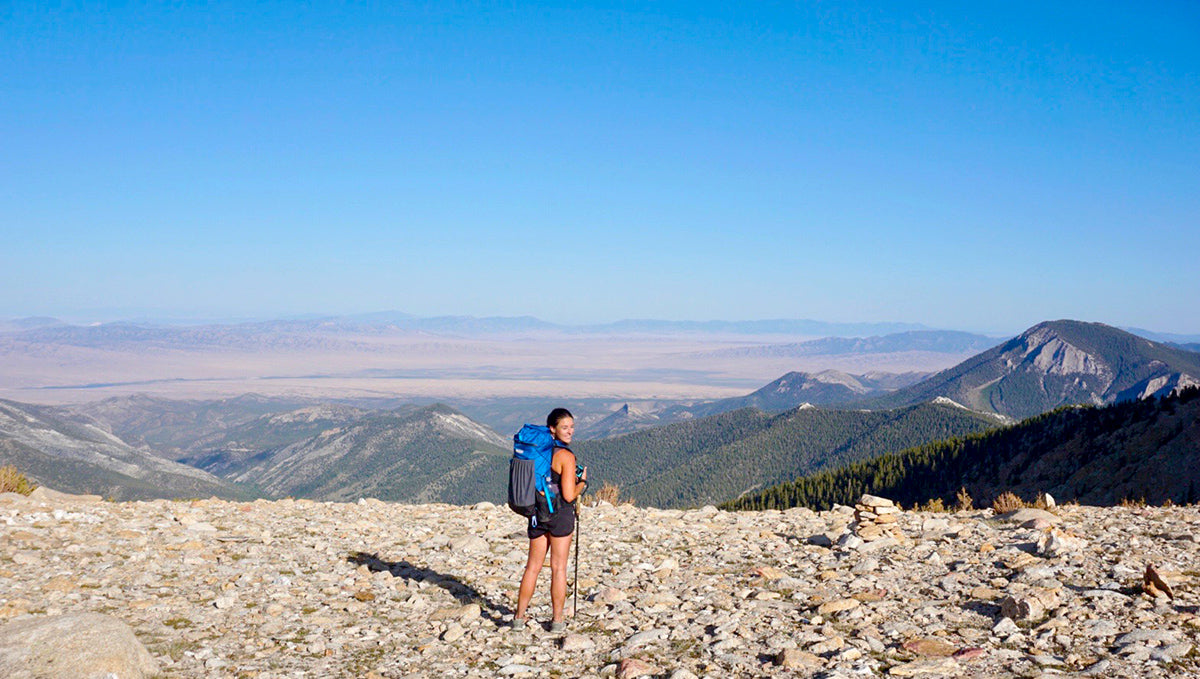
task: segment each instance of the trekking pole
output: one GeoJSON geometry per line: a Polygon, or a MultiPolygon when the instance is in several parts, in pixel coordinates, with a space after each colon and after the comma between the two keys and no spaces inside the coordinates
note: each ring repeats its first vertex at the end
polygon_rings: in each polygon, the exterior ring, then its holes
{"type": "Polygon", "coordinates": [[[579,510],[581,505],[578,496],[575,501],[576,525],[576,536],[574,573],[573,588],[573,602],[572,617],[574,620],[577,616],[578,573],[579,563],[580,527],[581,526],[580,517],[581,515],[579,510]]]}

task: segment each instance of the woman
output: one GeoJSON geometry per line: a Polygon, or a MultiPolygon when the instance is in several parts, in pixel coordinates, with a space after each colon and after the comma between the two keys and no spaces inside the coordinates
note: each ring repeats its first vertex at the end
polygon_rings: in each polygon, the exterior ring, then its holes
{"type": "Polygon", "coordinates": [[[550,554],[552,618],[551,632],[564,632],[563,611],[567,588],[567,566],[572,537],[575,527],[575,508],[573,504],[586,485],[587,469],[583,469],[577,480],[576,471],[576,459],[569,447],[573,437],[574,421],[570,412],[564,408],[556,408],[547,416],[547,425],[556,441],[551,464],[551,478],[557,501],[548,521],[531,517],[527,533],[529,540],[528,558],[519,589],[517,610],[513,622],[513,631],[524,630],[526,623],[526,610],[535,590],[537,580],[548,550],[550,554]]]}

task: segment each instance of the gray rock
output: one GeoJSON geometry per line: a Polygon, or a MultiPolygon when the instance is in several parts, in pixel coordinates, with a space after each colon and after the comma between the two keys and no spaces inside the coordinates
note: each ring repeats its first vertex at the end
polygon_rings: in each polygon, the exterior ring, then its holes
{"type": "Polygon", "coordinates": [[[1021,524],[1036,519],[1041,519],[1051,524],[1057,524],[1061,522],[1060,517],[1048,511],[1034,508],[1024,508],[1000,515],[996,518],[1012,523],[1021,524]]]}
{"type": "Polygon", "coordinates": [[[625,645],[628,648],[634,648],[648,644],[658,640],[666,638],[669,634],[670,630],[663,628],[657,628],[637,633],[631,636],[626,640],[625,645]]]}
{"type": "Polygon", "coordinates": [[[98,495],[76,495],[58,491],[42,486],[40,486],[32,491],[28,497],[34,501],[50,503],[73,502],[83,502],[90,503],[99,502],[103,499],[98,495]]]}
{"type": "Polygon", "coordinates": [[[452,539],[448,543],[449,548],[454,552],[466,554],[476,554],[490,551],[490,546],[486,540],[476,535],[468,535],[452,539]]]}
{"type": "Polygon", "coordinates": [[[1173,662],[1187,655],[1193,648],[1192,644],[1184,642],[1185,643],[1172,644],[1159,649],[1151,653],[1151,659],[1160,662],[1173,662]]]}
{"type": "Polygon", "coordinates": [[[1168,631],[1159,629],[1143,629],[1145,628],[1131,631],[1120,636],[1114,640],[1114,646],[1120,647],[1131,644],[1138,643],[1153,642],[1159,644],[1172,644],[1178,642],[1178,636],[1168,631]]]}
{"type": "Polygon", "coordinates": [[[110,679],[113,675],[125,679],[139,679],[157,674],[158,666],[147,650],[137,639],[129,626],[117,618],[97,613],[73,613],[54,616],[18,618],[0,627],[0,675],[12,679],[110,679]]]}
{"type": "Polygon", "coordinates": [[[505,676],[530,675],[538,674],[537,668],[528,665],[518,664],[510,664],[500,668],[498,671],[498,675],[505,676]]]}
{"type": "Polygon", "coordinates": [[[1013,596],[1009,595],[1000,601],[1001,616],[1015,620],[1040,620],[1045,614],[1045,608],[1041,601],[1033,597],[1025,596],[1013,596]]]}
{"type": "Polygon", "coordinates": [[[895,507],[895,503],[892,500],[868,494],[863,494],[859,500],[859,503],[868,507],[895,507]]]}
{"type": "Polygon", "coordinates": [[[834,540],[830,535],[822,533],[818,533],[807,538],[807,543],[812,545],[829,548],[833,546],[834,540]]]}
{"type": "Polygon", "coordinates": [[[568,634],[560,640],[560,648],[565,651],[580,651],[589,650],[596,647],[595,642],[589,637],[579,634],[568,634]]]}
{"type": "Polygon", "coordinates": [[[993,633],[1003,638],[1019,632],[1020,630],[1014,621],[1009,617],[1003,617],[992,628],[993,633]]]}

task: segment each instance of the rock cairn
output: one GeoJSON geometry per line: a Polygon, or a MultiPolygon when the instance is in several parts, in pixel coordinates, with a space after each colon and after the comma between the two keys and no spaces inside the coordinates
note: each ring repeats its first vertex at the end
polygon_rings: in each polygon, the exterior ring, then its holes
{"type": "Polygon", "coordinates": [[[903,534],[896,525],[900,517],[901,510],[892,500],[868,494],[864,494],[856,504],[854,508],[854,522],[851,527],[855,535],[866,542],[871,542],[884,539],[889,539],[899,542],[904,539],[903,534]]]}
{"type": "Polygon", "coordinates": [[[850,529],[855,507],[733,513],[710,507],[683,511],[603,505],[584,508],[578,610],[563,635],[549,633],[548,570],[543,572],[525,632],[509,629],[527,544],[522,520],[503,506],[403,505],[367,500],[347,504],[290,500],[241,503],[214,500],[110,503],[53,497],[0,496],[0,677],[36,676],[273,679],[348,677],[391,679],[529,677],[537,679],[703,679],[765,677],[1104,677],[1148,679],[1200,676],[1200,542],[1200,511],[1195,507],[1057,507],[1055,513],[890,512],[868,499],[858,517],[904,538],[865,541],[850,529]],[[67,624],[75,644],[106,652],[135,636],[121,658],[93,656],[86,666],[53,655],[67,624]],[[1043,522],[1072,533],[1062,549],[1039,548],[1043,522]],[[71,668],[58,675],[45,671],[50,665],[71,668]]]}

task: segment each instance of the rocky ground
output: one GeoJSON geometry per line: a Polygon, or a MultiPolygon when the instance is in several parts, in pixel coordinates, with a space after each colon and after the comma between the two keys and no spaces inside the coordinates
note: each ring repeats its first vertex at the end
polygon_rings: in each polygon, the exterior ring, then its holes
{"type": "MultiPolygon", "coordinates": [[[[604,505],[582,509],[579,608],[565,635],[551,635],[542,624],[514,634],[508,627],[526,547],[522,520],[503,506],[407,506],[368,500],[344,504],[290,501],[240,503],[211,500],[115,503],[5,494],[0,499],[0,660],[8,676],[21,676],[21,629],[76,613],[100,613],[128,624],[165,677],[559,677],[952,676],[995,677],[1075,674],[1109,677],[1197,676],[1200,599],[1196,508],[1062,507],[1000,519],[989,511],[893,514],[886,533],[859,537],[851,507],[818,514],[804,509],[732,514],[715,510],[670,511],[604,505]],[[1165,583],[1146,593],[1142,586],[1146,565],[1152,564],[1165,583]]],[[[530,614],[533,620],[548,621],[547,568],[530,614]]]]}

